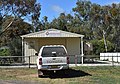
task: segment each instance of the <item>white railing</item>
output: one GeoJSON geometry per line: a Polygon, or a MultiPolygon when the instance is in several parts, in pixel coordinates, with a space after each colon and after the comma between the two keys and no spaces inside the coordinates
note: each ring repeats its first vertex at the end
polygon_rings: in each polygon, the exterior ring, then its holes
{"type": "Polygon", "coordinates": [[[120,62],[120,53],[100,53],[100,60],[105,60],[117,62],[120,62]]]}

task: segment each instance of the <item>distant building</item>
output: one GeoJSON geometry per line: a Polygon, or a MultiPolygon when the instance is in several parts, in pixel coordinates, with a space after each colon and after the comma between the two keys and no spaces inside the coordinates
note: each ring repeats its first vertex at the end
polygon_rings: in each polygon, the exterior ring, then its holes
{"type": "Polygon", "coordinates": [[[88,54],[92,54],[93,48],[93,47],[92,43],[88,42],[87,42],[85,43],[84,44],[84,48],[85,54],[90,55],[88,54]]]}

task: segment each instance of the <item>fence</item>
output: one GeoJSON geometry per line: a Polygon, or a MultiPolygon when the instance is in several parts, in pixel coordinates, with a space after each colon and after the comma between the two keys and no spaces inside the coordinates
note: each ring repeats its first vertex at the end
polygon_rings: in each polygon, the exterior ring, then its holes
{"type": "MultiPolygon", "coordinates": [[[[89,66],[89,64],[95,65],[95,64],[99,65],[98,64],[102,66],[104,64],[111,65],[112,66],[116,66],[116,64],[119,65],[120,59],[120,56],[107,56],[105,57],[105,56],[91,55],[84,55],[83,58],[84,62],[83,60],[83,64],[82,63],[82,56],[80,55],[69,55],[69,58],[70,64],[75,64],[76,66],[79,65],[83,65],[86,64],[89,66]],[[101,58],[106,58],[106,57],[110,57],[111,59],[112,60],[102,59],[101,58]],[[117,57],[118,60],[119,58],[119,61],[115,61],[116,58],[115,57],[117,57]]],[[[25,66],[30,68],[33,64],[36,68],[36,62],[37,56],[33,55],[34,56],[24,56],[26,57],[18,56],[0,56],[0,66],[25,66]]]]}
{"type": "Polygon", "coordinates": [[[105,60],[117,62],[120,62],[120,53],[100,53],[100,60],[105,60]]]}

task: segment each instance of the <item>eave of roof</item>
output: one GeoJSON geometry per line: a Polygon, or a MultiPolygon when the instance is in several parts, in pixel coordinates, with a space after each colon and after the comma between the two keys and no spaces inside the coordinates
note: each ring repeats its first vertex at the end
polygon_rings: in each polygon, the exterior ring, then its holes
{"type": "Polygon", "coordinates": [[[54,29],[47,29],[49,30],[45,30],[38,32],[32,33],[20,36],[23,38],[37,38],[40,37],[38,38],[51,37],[84,37],[84,35],[73,33],[65,31],[54,29]]]}

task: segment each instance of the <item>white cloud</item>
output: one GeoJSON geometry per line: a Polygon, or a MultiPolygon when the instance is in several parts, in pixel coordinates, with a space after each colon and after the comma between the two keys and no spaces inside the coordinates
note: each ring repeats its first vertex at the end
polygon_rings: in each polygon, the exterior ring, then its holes
{"type": "Polygon", "coordinates": [[[113,0],[107,4],[109,4],[116,3],[114,4],[119,4],[120,2],[117,0],[113,0]]]}
{"type": "Polygon", "coordinates": [[[52,8],[52,10],[58,13],[62,13],[65,12],[64,9],[57,5],[53,5],[52,8]]]}
{"type": "Polygon", "coordinates": [[[112,2],[110,3],[113,4],[111,3],[119,4],[120,2],[114,1],[112,2]]]}

